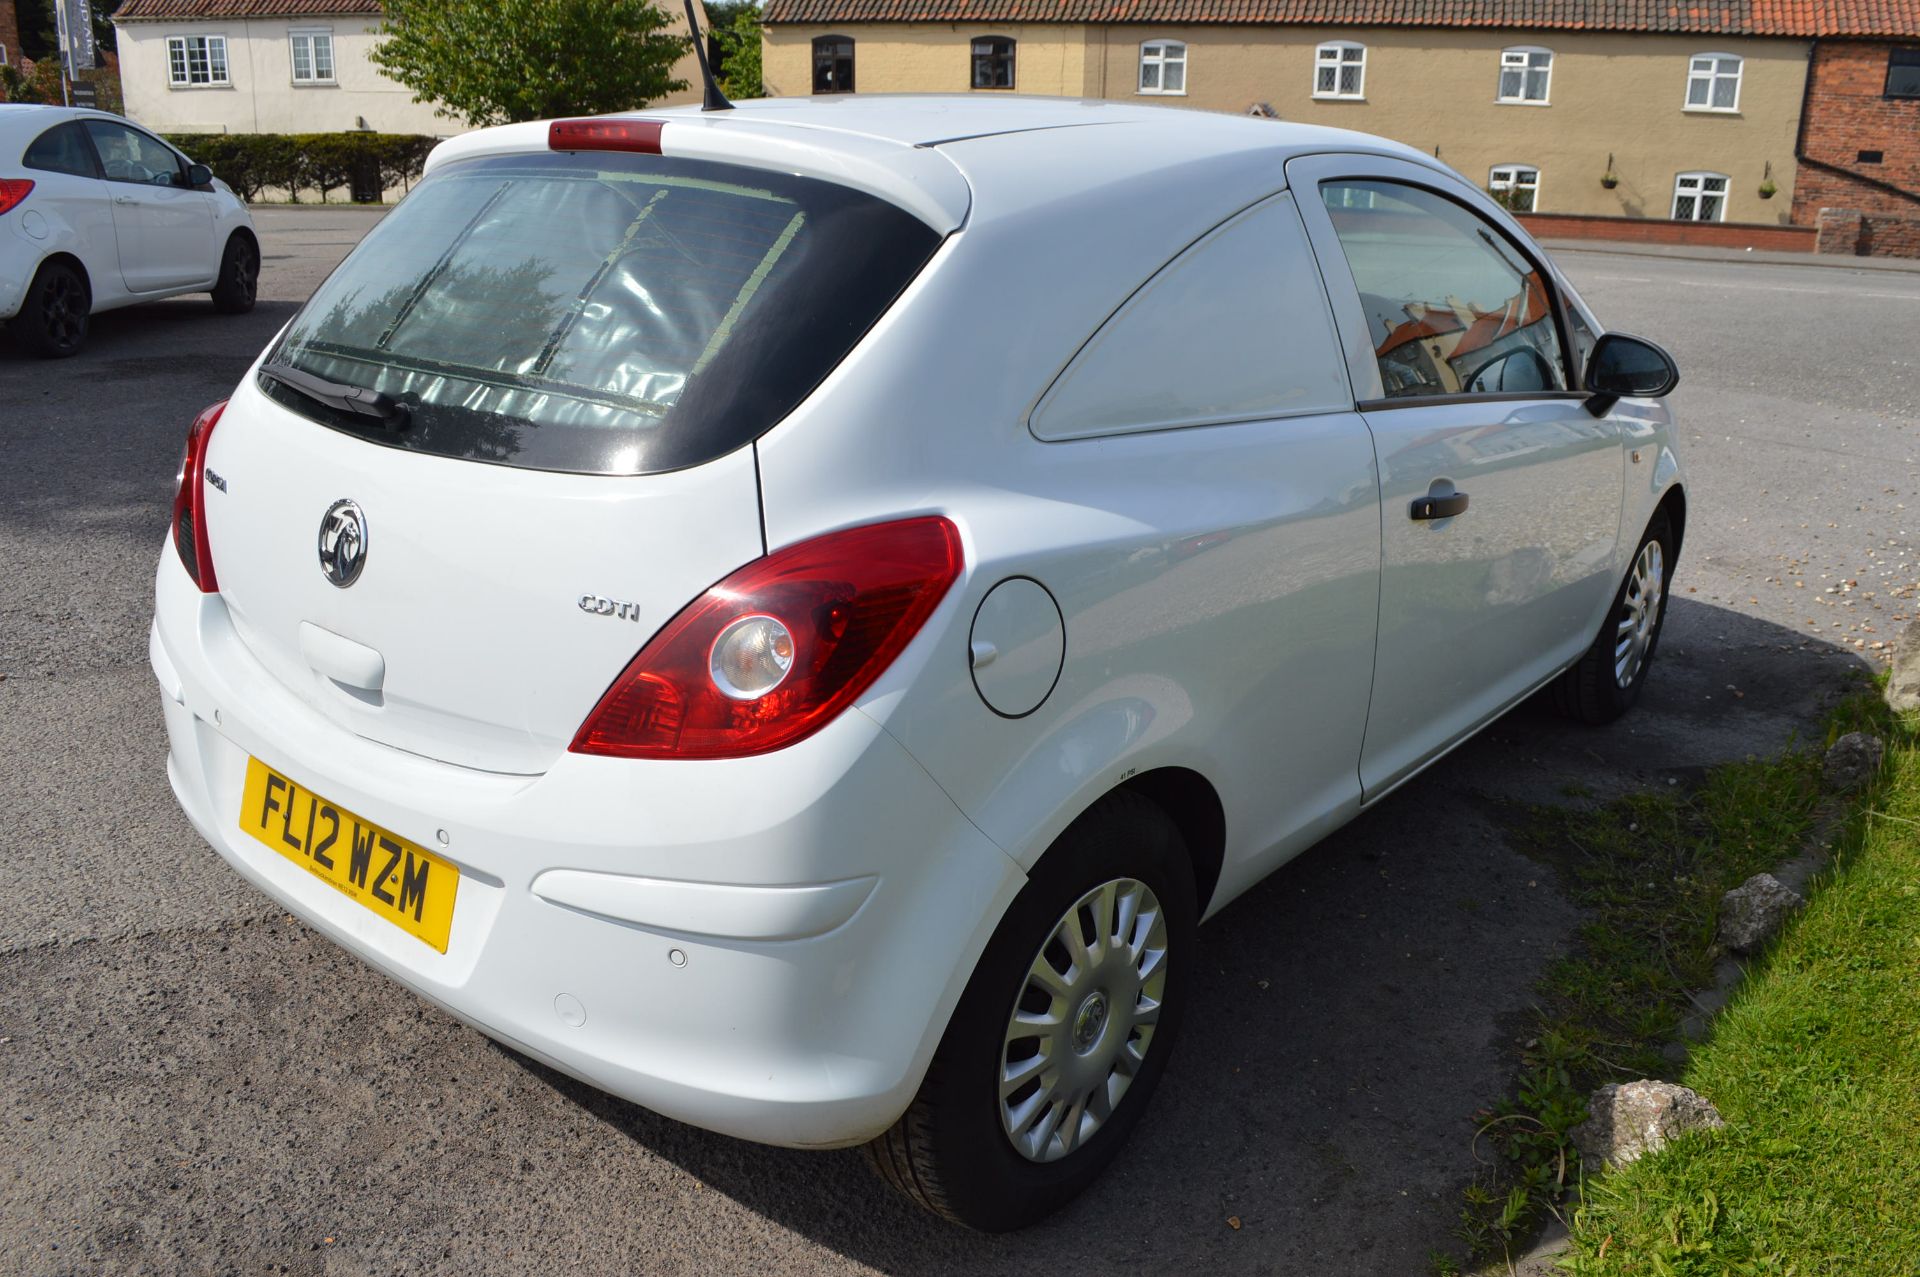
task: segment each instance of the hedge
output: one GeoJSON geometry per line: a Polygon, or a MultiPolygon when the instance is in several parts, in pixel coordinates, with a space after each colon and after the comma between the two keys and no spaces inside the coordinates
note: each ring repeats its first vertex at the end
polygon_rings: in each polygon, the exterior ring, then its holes
{"type": "Polygon", "coordinates": [[[418,181],[427,155],[439,140],[426,136],[353,131],[309,134],[168,134],[165,139],[196,161],[207,166],[245,200],[254,202],[267,187],[283,190],[297,203],[303,190],[317,191],[323,203],[330,192],[345,187],[384,190],[418,181]]]}

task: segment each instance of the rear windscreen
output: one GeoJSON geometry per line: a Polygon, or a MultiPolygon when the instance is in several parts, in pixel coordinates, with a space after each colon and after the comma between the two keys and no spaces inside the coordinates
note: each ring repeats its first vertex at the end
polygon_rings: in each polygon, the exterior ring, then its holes
{"type": "Polygon", "coordinates": [[[268,359],[332,383],[382,392],[403,407],[392,423],[344,411],[263,374],[258,384],[274,400],[313,419],[390,446],[533,469],[616,474],[653,473],[700,464],[755,439],[792,410],[849,351],[932,255],[940,235],[896,206],[837,184],[753,168],[660,156],[544,153],[465,160],[435,172],[373,230],[299,312],[268,359]]]}

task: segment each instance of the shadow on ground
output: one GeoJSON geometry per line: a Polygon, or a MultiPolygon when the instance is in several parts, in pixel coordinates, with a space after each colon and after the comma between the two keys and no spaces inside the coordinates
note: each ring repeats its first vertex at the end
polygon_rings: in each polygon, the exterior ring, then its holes
{"type": "Polygon", "coordinates": [[[1563,951],[1577,919],[1542,868],[1507,849],[1497,816],[1503,805],[1572,801],[1690,780],[1712,763],[1783,745],[1867,667],[1844,654],[1748,616],[1683,600],[1674,601],[1661,664],[1639,713],[1605,730],[1569,724],[1536,699],[1229,906],[1202,930],[1196,1001],[1167,1080],[1121,1161],[1083,1201],[1018,1237],[978,1237],[929,1218],[891,1196],[853,1150],[827,1154],[766,1149],[683,1127],[501,1050],[594,1116],[752,1210],[857,1262],[890,1272],[1164,1269],[1280,1271],[1422,1272],[1428,1247],[1446,1244],[1472,1161],[1470,1114],[1505,1087],[1519,1042],[1506,1035],[1548,959],[1563,951]]]}

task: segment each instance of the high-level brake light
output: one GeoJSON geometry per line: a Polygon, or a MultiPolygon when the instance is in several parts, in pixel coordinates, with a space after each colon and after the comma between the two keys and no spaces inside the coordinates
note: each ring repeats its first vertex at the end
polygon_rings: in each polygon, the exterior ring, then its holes
{"type": "Polygon", "coordinates": [[[552,121],[549,126],[549,149],[556,151],[610,151],[660,155],[663,121],[613,118],[587,118],[552,121]]]}

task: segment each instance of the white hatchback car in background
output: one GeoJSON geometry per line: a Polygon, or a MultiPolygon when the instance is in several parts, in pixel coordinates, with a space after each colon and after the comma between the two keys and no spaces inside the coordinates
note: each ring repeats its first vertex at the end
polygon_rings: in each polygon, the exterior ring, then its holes
{"type": "Polygon", "coordinates": [[[0,105],[0,314],[14,339],[30,352],[51,358],[74,354],[84,342],[91,313],[188,293],[211,292],[216,310],[239,314],[253,309],[261,257],[256,233],[245,205],[225,184],[154,135],[115,115],[92,110],[30,105],[0,105]]]}
{"type": "Polygon", "coordinates": [[[164,692],[172,787],[197,830],[250,881],[363,959],[516,1050],[661,1113],[752,1140],[807,1147],[867,1143],[881,1172],[926,1207],[985,1230],[1021,1226],[1078,1193],[1121,1146],[1164,1069],[1194,982],[1196,924],[1539,688],[1594,723],[1623,713],[1646,682],[1687,512],[1665,395],[1677,374],[1656,346],[1603,330],[1544,254],[1484,193],[1418,151],[1358,134],[1195,112],[1036,98],[771,101],[487,129],[441,145],[416,191],[365,238],[234,390],[192,425],[158,591],[150,658],[164,692]]]}

